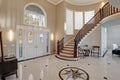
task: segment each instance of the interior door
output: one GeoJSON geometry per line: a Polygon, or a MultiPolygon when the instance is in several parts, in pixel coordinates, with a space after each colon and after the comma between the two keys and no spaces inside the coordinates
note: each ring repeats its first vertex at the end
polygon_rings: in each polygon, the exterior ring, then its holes
{"type": "Polygon", "coordinates": [[[48,34],[47,33],[49,32],[41,31],[38,30],[37,33],[37,39],[36,39],[37,41],[36,46],[37,44],[37,56],[42,56],[47,54],[49,50],[49,45],[48,38],[48,34]]]}

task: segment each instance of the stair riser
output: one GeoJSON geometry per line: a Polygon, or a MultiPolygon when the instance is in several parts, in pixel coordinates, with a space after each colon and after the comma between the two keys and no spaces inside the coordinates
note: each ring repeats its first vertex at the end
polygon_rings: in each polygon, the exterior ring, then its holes
{"type": "Polygon", "coordinates": [[[72,55],[75,53],[73,52],[71,52],[61,51],[62,53],[72,55]]]}

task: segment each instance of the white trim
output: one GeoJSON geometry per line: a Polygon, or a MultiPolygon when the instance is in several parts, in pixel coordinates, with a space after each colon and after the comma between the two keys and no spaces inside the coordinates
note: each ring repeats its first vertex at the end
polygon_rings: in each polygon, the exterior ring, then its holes
{"type": "Polygon", "coordinates": [[[72,5],[89,5],[97,3],[102,1],[104,0],[100,0],[95,2],[83,3],[75,3],[74,1],[74,3],[69,0],[65,0],[66,2],[72,5]]]}
{"type": "MultiPolygon", "coordinates": [[[[67,3],[68,3],[72,5],[79,5],[77,6],[82,5],[89,5],[97,3],[103,1],[103,0],[96,1],[94,2],[84,3],[80,3],[72,2],[69,0],[65,0],[67,3]]],[[[51,0],[46,0],[49,2],[55,5],[57,5],[62,2],[64,1],[64,0],[60,0],[57,2],[55,2],[51,0]]]]}
{"type": "Polygon", "coordinates": [[[58,2],[54,2],[51,0],[46,0],[49,2],[55,5],[56,5],[62,2],[64,0],[59,0],[58,2]]]}

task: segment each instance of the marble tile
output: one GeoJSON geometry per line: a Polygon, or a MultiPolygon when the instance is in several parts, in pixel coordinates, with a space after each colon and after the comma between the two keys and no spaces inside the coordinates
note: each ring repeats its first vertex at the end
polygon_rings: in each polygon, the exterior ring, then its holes
{"type": "Polygon", "coordinates": [[[59,71],[64,68],[69,66],[70,67],[77,67],[84,70],[89,74],[90,80],[120,80],[119,78],[120,74],[120,56],[112,55],[109,53],[107,53],[105,57],[98,57],[100,58],[93,57],[89,56],[91,57],[85,57],[84,59],[82,58],[77,61],[67,61],[56,58],[54,55],[40,58],[35,59],[22,62],[19,62],[19,66],[18,73],[19,77],[20,78],[16,79],[16,76],[14,75],[7,77],[7,80],[55,80],[60,80],[59,75],[59,71]]]}

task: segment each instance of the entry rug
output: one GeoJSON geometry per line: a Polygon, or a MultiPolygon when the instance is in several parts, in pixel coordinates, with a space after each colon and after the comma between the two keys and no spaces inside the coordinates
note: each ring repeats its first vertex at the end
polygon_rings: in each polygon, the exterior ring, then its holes
{"type": "Polygon", "coordinates": [[[60,79],[63,80],[89,80],[89,76],[87,72],[85,70],[75,67],[65,67],[67,68],[62,68],[64,69],[60,70],[59,75],[60,79]]]}

